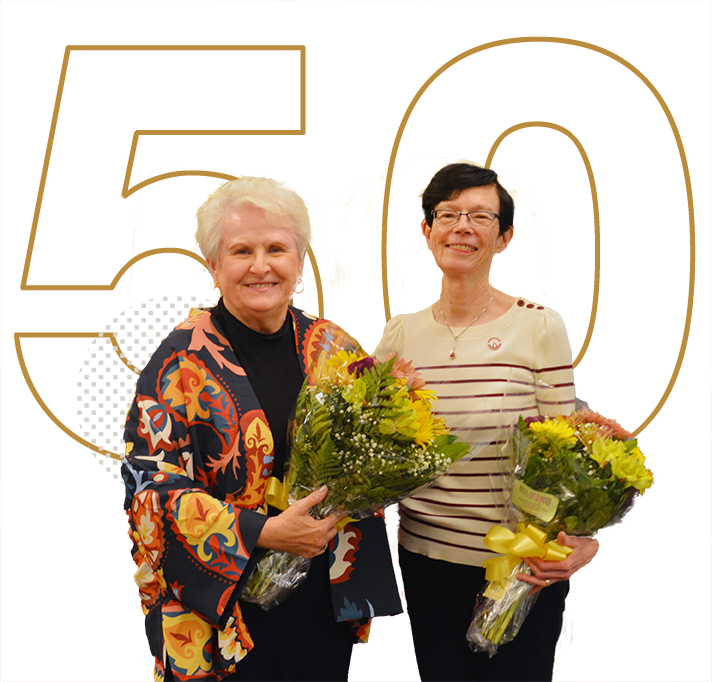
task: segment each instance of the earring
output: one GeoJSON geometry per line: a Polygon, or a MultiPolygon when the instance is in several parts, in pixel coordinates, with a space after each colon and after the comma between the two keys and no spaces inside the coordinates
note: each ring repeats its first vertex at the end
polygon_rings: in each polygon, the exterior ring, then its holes
{"type": "Polygon", "coordinates": [[[297,283],[297,285],[298,287],[300,283],[302,286],[300,291],[294,290],[294,294],[299,294],[303,293],[305,288],[304,285],[303,281],[300,277],[297,283]]]}
{"type": "Polygon", "coordinates": [[[220,286],[219,282],[215,281],[214,284],[214,288],[217,289],[222,296],[222,290],[220,286]]]}

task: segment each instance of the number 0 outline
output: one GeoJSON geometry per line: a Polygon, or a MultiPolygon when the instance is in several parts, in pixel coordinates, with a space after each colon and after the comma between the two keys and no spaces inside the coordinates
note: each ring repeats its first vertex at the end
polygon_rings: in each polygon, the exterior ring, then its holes
{"type": "MultiPolygon", "coordinates": [[[[681,160],[687,195],[690,239],[690,251],[688,297],[684,329],[677,360],[670,379],[662,397],[652,411],[633,433],[637,435],[655,418],[667,400],[678,377],[688,342],[693,308],[695,269],[695,240],[693,199],[688,164],[679,131],[669,108],[660,94],[650,81],[637,68],[613,52],[592,44],[572,39],[543,37],[521,37],[490,42],[464,52],[450,60],[434,72],[424,83],[418,91],[407,108],[396,135],[392,149],[385,182],[382,222],[381,249],[383,298],[386,321],[391,317],[388,289],[387,272],[387,218],[392,178],[395,161],[402,136],[413,109],[429,86],[444,72],[455,64],[472,55],[496,47],[520,43],[555,43],[574,46],[594,51],[616,61],[631,71],[647,86],[662,108],[673,133],[681,160]]],[[[595,293],[591,321],[595,321],[597,303],[597,292],[595,293]]],[[[487,157],[489,163],[502,137],[500,136],[487,157]]],[[[593,331],[593,324],[590,324],[585,343],[586,347],[593,331]]],[[[595,282],[599,282],[600,274],[597,268],[595,275],[595,282]]],[[[577,358],[577,363],[583,358],[583,351],[577,358]]],[[[510,127],[503,135],[513,131],[510,127]]]]}

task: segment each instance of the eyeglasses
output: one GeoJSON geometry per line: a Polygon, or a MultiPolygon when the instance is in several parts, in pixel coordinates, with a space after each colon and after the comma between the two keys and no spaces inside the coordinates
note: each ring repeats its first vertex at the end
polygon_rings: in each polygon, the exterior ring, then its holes
{"type": "Polygon", "coordinates": [[[443,209],[439,210],[433,210],[432,213],[434,220],[443,226],[452,226],[456,224],[462,215],[466,215],[470,224],[477,227],[487,227],[493,224],[494,220],[501,218],[498,214],[488,211],[480,211],[460,212],[448,209],[443,209]]]}

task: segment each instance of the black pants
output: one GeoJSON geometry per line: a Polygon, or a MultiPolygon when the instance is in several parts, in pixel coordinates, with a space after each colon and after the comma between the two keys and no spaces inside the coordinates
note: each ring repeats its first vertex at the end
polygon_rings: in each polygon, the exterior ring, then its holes
{"type": "MultiPolygon", "coordinates": [[[[244,620],[255,646],[236,666],[236,672],[223,679],[227,681],[341,681],[346,682],[355,638],[347,623],[337,623],[334,618],[328,572],[328,557],[326,552],[313,560],[307,579],[282,603],[268,612],[253,604],[240,602],[244,620]]],[[[173,679],[171,672],[167,671],[166,682],[173,679]]]]}
{"type": "Polygon", "coordinates": [[[431,559],[399,547],[399,556],[417,661],[421,680],[438,682],[456,680],[483,681],[519,681],[552,680],[556,644],[562,628],[565,598],[569,590],[569,581],[554,584],[540,592],[538,599],[516,638],[511,642],[500,646],[497,653],[490,659],[486,653],[475,653],[470,650],[465,637],[470,624],[477,596],[484,584],[484,569],[431,559]]]}

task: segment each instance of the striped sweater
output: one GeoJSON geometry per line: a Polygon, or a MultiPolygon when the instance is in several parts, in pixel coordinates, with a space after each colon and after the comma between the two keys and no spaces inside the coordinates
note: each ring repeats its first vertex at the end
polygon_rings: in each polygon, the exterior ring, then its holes
{"type": "Polygon", "coordinates": [[[575,399],[571,349],[562,319],[555,311],[519,298],[508,311],[493,321],[469,328],[457,340],[456,357],[450,358],[454,338],[447,327],[435,322],[430,308],[413,314],[396,316],[388,322],[375,354],[380,360],[394,352],[411,361],[431,389],[439,395],[433,411],[444,417],[453,433],[471,445],[471,452],[455,464],[429,488],[415,493],[400,504],[399,542],[408,550],[433,558],[461,564],[479,566],[493,554],[483,546],[483,538],[492,525],[504,519],[504,504],[507,494],[501,459],[501,447],[506,439],[506,427],[516,422],[517,416],[568,414],[574,409],[575,399]]]}

